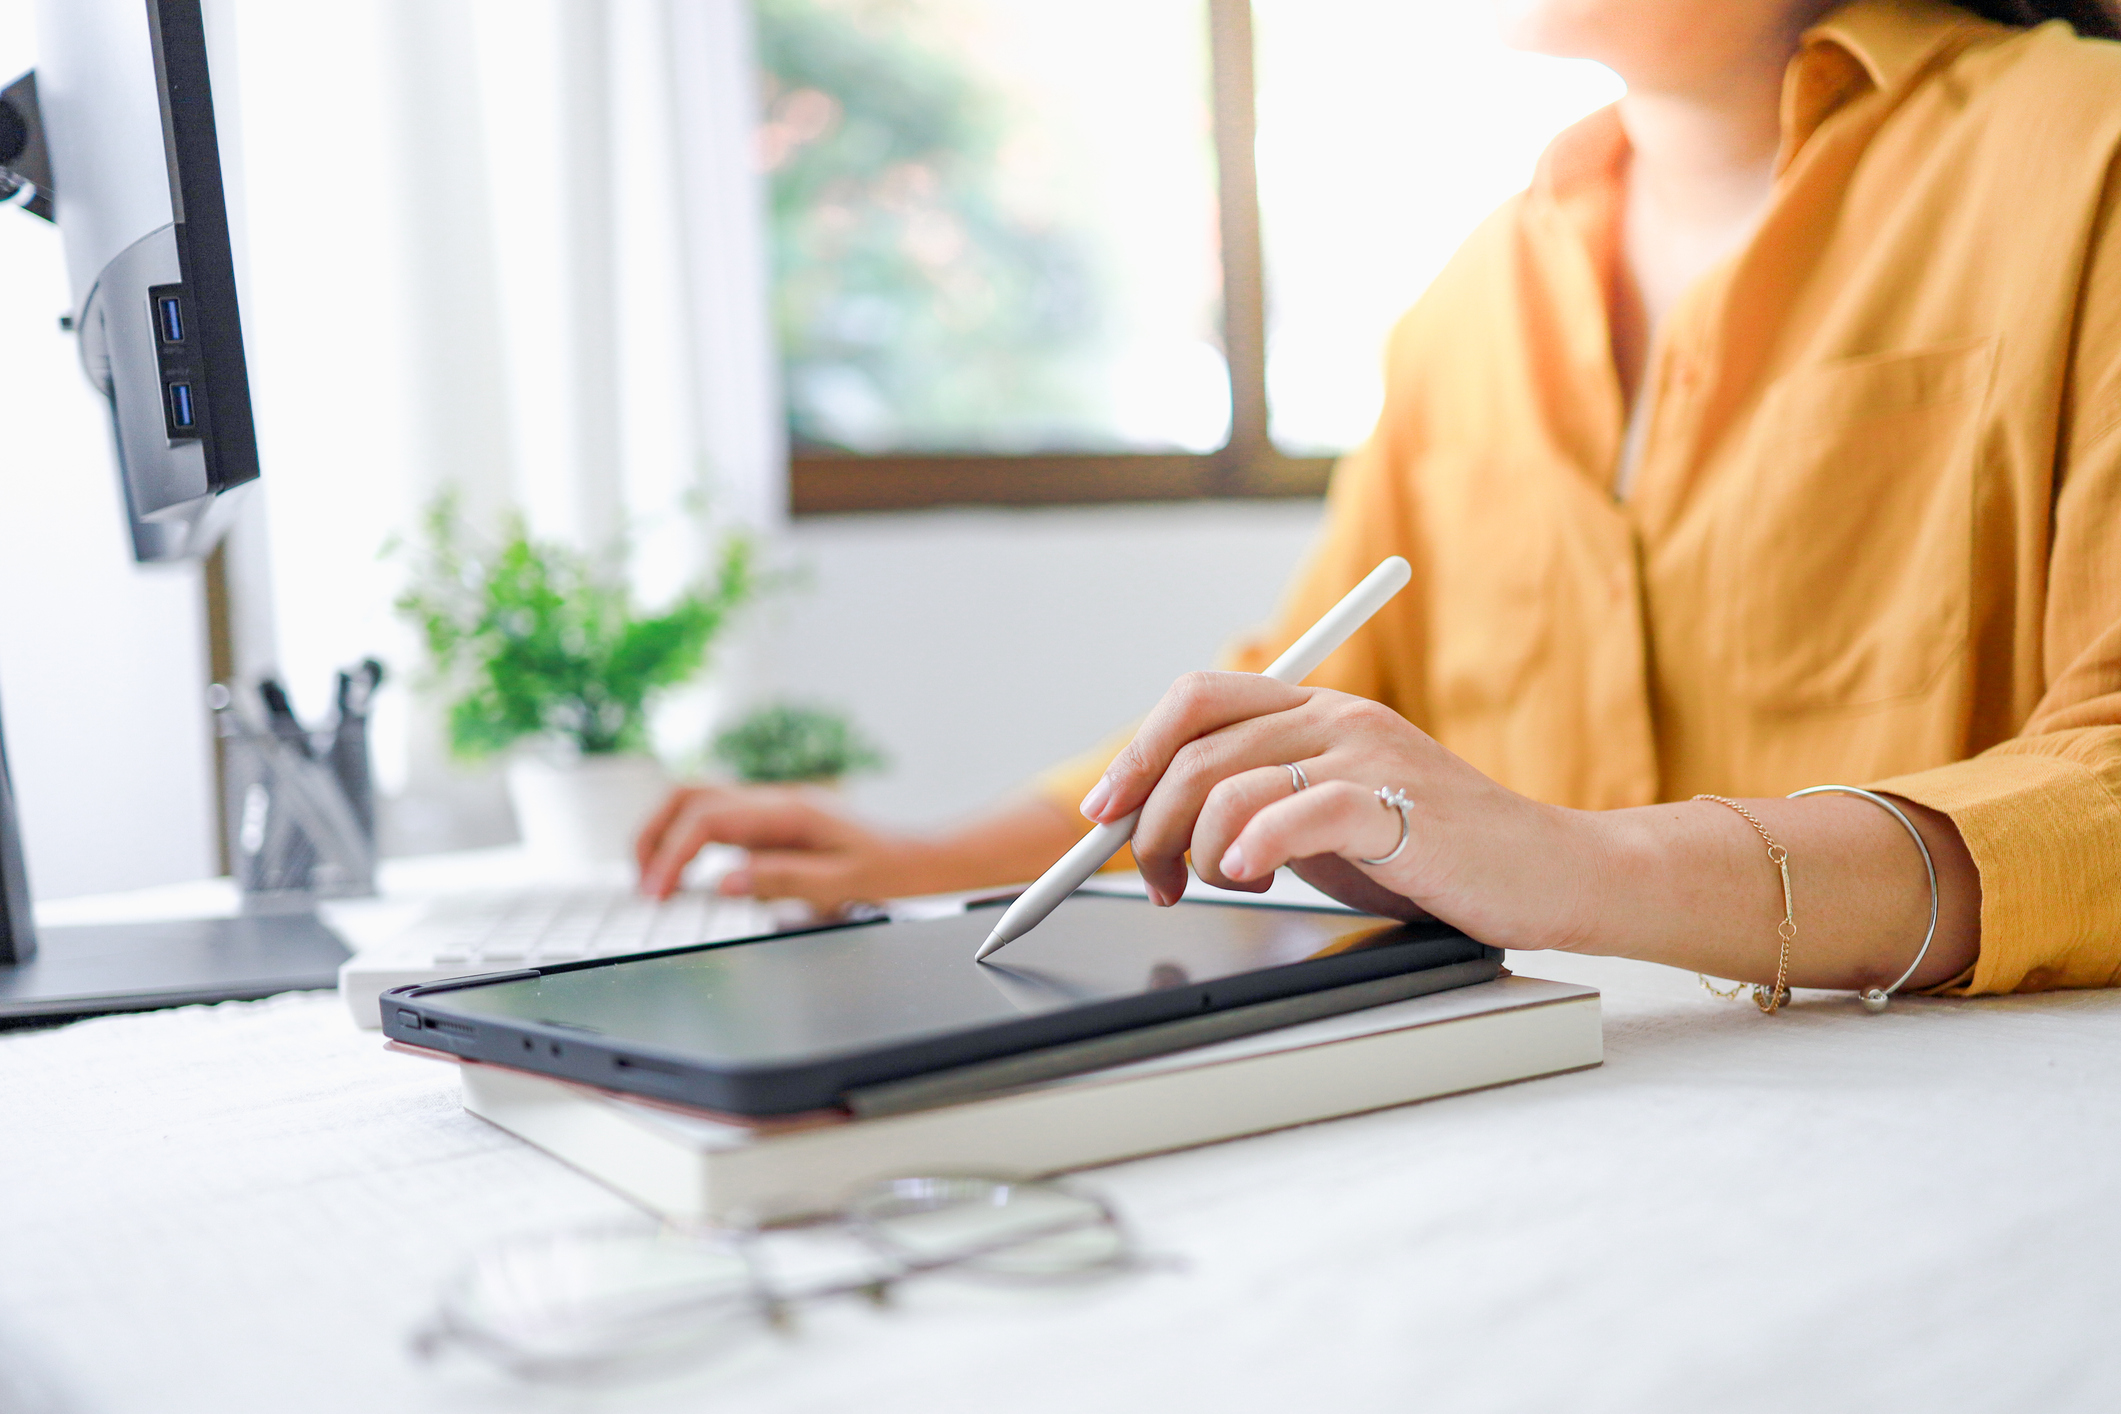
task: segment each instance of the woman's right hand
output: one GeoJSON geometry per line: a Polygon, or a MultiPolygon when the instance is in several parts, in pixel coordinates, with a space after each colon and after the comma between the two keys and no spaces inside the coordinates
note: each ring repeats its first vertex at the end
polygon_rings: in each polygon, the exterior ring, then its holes
{"type": "Polygon", "coordinates": [[[1020,801],[948,834],[933,837],[882,829],[851,817],[834,793],[815,786],[710,785],[678,788],[643,828],[635,842],[643,893],[665,899],[678,888],[684,868],[709,843],[746,849],[750,858],[719,881],[722,895],[800,899],[829,914],[851,903],[1004,885],[1036,877],[1078,839],[1081,826],[1064,810],[1040,800],[1020,801]]]}

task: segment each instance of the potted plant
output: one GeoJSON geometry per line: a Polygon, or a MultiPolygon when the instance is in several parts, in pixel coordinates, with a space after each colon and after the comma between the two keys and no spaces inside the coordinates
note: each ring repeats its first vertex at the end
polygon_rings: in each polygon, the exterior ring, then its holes
{"type": "Polygon", "coordinates": [[[508,752],[507,783],[526,846],[543,858],[573,862],[630,858],[633,833],[670,787],[670,779],[648,750],[647,713],[657,694],[698,675],[721,628],[762,586],[751,540],[737,532],[722,537],[714,570],[657,612],[639,605],[628,580],[624,545],[596,555],[530,536],[520,516],[510,515],[492,544],[474,544],[453,496],[444,495],[429,509],[421,544],[392,547],[410,562],[411,576],[395,607],[419,629],[432,662],[428,685],[446,697],[449,747],[460,759],[477,760],[508,752]]]}
{"type": "Polygon", "coordinates": [[[879,769],[886,763],[882,752],[857,732],[845,715],[823,707],[780,702],[758,709],[713,740],[712,756],[746,783],[830,783],[859,772],[879,769]]]}

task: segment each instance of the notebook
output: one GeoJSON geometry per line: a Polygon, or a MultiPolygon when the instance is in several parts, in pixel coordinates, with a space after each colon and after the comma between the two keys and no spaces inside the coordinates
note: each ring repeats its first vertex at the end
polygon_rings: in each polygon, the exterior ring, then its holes
{"type": "Polygon", "coordinates": [[[697,1111],[484,1063],[461,1062],[465,1109],[543,1149],[658,1214],[682,1223],[790,1219],[830,1210],[863,1183],[895,1175],[961,1173],[1041,1176],[1599,1065],[1603,1057],[1599,997],[1592,988],[1505,975],[1499,980],[1333,1016],[1143,1060],[982,1092],[978,1074],[924,1078],[849,1095],[849,1108],[760,1121],[697,1111]]]}

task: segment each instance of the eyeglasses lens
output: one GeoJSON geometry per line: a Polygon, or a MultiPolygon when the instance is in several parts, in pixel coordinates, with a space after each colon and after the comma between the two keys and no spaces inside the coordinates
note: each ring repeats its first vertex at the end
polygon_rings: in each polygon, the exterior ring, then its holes
{"type": "Polygon", "coordinates": [[[556,1378],[602,1374],[617,1366],[652,1366],[690,1359],[756,1324],[749,1271],[738,1253],[703,1241],[645,1233],[606,1232],[565,1235],[500,1247],[470,1269],[445,1300],[443,1332],[527,1374],[556,1378]]]}
{"type": "Polygon", "coordinates": [[[917,1266],[937,1265],[954,1272],[1017,1281],[1065,1279],[1124,1265],[1129,1255],[1127,1240],[1111,1211],[1096,1199],[1051,1183],[1011,1183],[978,1178],[903,1179],[869,1189],[850,1206],[849,1215],[878,1245],[917,1266]]]}

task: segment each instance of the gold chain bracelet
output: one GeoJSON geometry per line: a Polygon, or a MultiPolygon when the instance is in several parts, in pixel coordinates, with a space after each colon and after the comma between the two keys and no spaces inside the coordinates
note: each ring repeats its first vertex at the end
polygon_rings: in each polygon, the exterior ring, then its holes
{"type": "MultiPolygon", "coordinates": [[[[1698,794],[1691,799],[1713,801],[1729,807],[1746,820],[1766,844],[1769,860],[1779,871],[1786,913],[1777,930],[1780,944],[1775,980],[1772,989],[1750,983],[1754,1002],[1764,1014],[1772,1014],[1782,1006],[1789,996],[1786,980],[1791,945],[1797,932],[1794,916],[1786,850],[1776,842],[1758,819],[1736,800],[1718,795],[1698,794]]],[[[1728,992],[1715,987],[1705,974],[1696,973],[1702,984],[1712,994],[1725,999],[1735,999],[1745,991],[1747,984],[1735,984],[1728,992]]]]}

